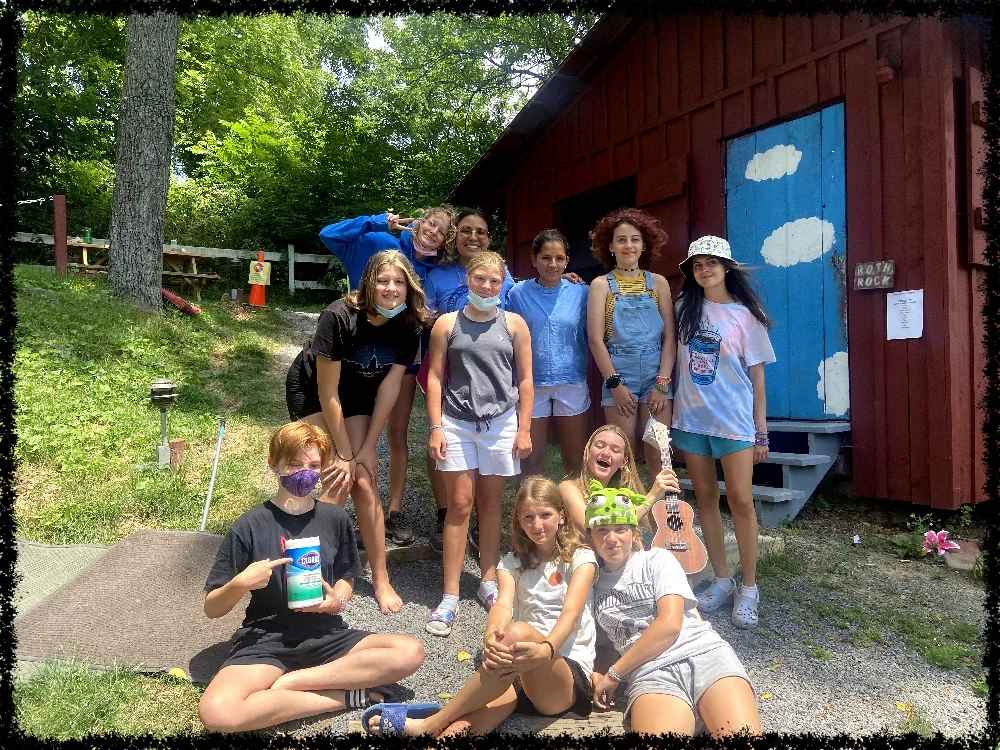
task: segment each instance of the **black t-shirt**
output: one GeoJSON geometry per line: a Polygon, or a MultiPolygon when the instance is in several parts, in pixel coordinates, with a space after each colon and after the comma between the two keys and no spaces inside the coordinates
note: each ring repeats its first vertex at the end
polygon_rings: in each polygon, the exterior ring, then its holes
{"type": "MultiPolygon", "coordinates": [[[[351,522],[345,510],[334,504],[319,502],[308,512],[297,515],[287,513],[267,500],[238,518],[222,542],[205,585],[205,591],[209,592],[224,585],[253,562],[265,559],[275,560],[284,557],[284,544],[287,540],[319,536],[322,577],[331,586],[339,579],[353,579],[360,575],[361,569],[351,522]]],[[[340,615],[296,612],[288,608],[284,565],[273,569],[268,585],[253,592],[241,627],[274,632],[293,632],[303,636],[346,627],[340,615]]]]}
{"type": "Polygon", "coordinates": [[[408,366],[414,361],[420,338],[420,329],[406,322],[405,312],[377,327],[369,322],[366,314],[352,309],[341,299],[331,304],[321,313],[314,336],[304,349],[301,358],[301,365],[307,380],[315,382],[315,363],[317,354],[341,363],[339,391],[342,397],[350,394],[352,388],[361,388],[366,393],[376,390],[393,364],[408,366]]]}

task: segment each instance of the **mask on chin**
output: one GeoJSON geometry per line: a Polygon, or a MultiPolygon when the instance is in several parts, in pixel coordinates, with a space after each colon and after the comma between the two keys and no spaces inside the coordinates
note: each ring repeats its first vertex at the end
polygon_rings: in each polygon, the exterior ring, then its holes
{"type": "Polygon", "coordinates": [[[478,310],[482,312],[488,312],[498,306],[500,301],[499,294],[488,298],[482,297],[470,289],[469,292],[469,302],[478,310]]]}
{"type": "Polygon", "coordinates": [[[379,314],[387,319],[391,319],[404,311],[407,306],[405,302],[403,302],[392,308],[388,308],[375,304],[375,309],[379,314]]]}

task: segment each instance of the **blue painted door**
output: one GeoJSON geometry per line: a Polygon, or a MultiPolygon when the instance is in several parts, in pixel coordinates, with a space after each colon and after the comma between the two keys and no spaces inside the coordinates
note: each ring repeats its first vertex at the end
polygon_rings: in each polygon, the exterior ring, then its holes
{"type": "Polygon", "coordinates": [[[846,245],[844,146],[844,108],[840,103],[803,117],[743,136],[727,143],[726,197],[728,237],[736,259],[751,266],[751,278],[773,323],[770,334],[778,362],[765,367],[768,417],[810,420],[846,419],[849,414],[849,387],[846,324],[846,290],[844,276],[846,245]]]}

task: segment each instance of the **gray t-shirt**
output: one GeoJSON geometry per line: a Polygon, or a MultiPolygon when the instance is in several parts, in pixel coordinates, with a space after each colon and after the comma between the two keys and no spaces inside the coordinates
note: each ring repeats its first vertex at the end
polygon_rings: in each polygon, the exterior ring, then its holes
{"type": "Polygon", "coordinates": [[[662,596],[677,595],[684,599],[684,610],[681,630],[674,642],[659,656],[652,659],[625,676],[628,681],[633,681],[665,666],[712,649],[724,642],[708,622],[702,619],[697,609],[697,602],[682,567],[672,553],[659,547],[634,553],[619,571],[600,570],[594,591],[594,610],[597,623],[609,637],[616,650],[621,654],[634,644],[656,617],[657,602],[662,596]]]}
{"type": "MultiPolygon", "coordinates": [[[[597,564],[594,552],[586,547],[578,547],[569,563],[559,560],[540,563],[535,568],[523,569],[519,560],[513,553],[506,553],[499,564],[498,569],[508,572],[514,579],[516,585],[515,594],[514,619],[529,624],[541,633],[547,635],[555,625],[561,613],[570,581],[576,570],[583,566],[597,564]]],[[[594,669],[596,631],[592,611],[592,594],[589,594],[576,627],[565,640],[559,651],[561,656],[574,660],[589,674],[594,669]]]]}

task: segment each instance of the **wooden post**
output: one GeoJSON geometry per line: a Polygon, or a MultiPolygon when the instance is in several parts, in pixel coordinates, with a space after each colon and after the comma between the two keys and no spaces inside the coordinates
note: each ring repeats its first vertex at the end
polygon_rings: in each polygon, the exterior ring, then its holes
{"type": "Polygon", "coordinates": [[[294,296],[295,290],[295,253],[293,244],[289,243],[287,247],[288,259],[288,278],[289,294],[294,296]]]}
{"type": "Polygon", "coordinates": [[[53,195],[53,239],[55,258],[56,272],[58,276],[65,276],[67,268],[67,259],[66,198],[64,194],[53,195]]]}

